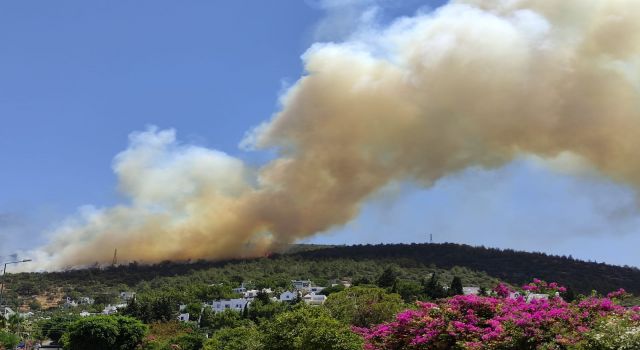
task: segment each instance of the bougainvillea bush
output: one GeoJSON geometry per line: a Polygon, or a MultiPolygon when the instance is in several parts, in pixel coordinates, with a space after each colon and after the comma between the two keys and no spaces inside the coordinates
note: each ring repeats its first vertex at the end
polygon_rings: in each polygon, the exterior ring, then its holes
{"type": "Polygon", "coordinates": [[[626,294],[621,290],[604,297],[590,296],[569,304],[557,295],[565,289],[554,283],[536,280],[523,288],[525,291],[547,294],[549,298],[532,299],[528,303],[524,297],[513,297],[509,288],[503,285],[496,287],[492,296],[485,297],[472,295],[460,296],[440,300],[434,303],[419,302],[416,309],[407,310],[397,314],[395,321],[378,325],[371,328],[359,328],[353,329],[364,337],[366,350],[406,350],[484,349],[507,350],[578,349],[582,350],[631,349],[640,349],[640,309],[620,306],[617,301],[626,294]]]}

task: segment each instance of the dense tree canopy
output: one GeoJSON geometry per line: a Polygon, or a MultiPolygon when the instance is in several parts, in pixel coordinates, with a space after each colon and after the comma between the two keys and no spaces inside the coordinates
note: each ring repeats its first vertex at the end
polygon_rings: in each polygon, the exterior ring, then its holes
{"type": "Polygon", "coordinates": [[[339,320],[352,325],[364,327],[390,320],[394,315],[405,307],[403,300],[398,294],[392,293],[387,293],[384,289],[372,287],[362,287],[358,286],[346,289],[340,292],[331,294],[327,299],[325,306],[333,317],[339,320]]]}
{"type": "Polygon", "coordinates": [[[79,319],[69,325],[68,330],[62,337],[62,341],[66,350],[84,350],[88,349],[103,350],[134,350],[140,345],[147,331],[147,327],[143,323],[136,319],[124,316],[92,316],[79,319]]]}
{"type": "Polygon", "coordinates": [[[205,343],[203,350],[262,350],[262,344],[260,340],[260,333],[255,326],[251,325],[247,326],[243,326],[224,328],[214,333],[211,339],[205,343]]]}
{"type": "Polygon", "coordinates": [[[362,339],[353,333],[348,326],[331,317],[329,313],[323,308],[299,307],[294,310],[277,315],[274,319],[263,324],[261,328],[262,345],[264,350],[362,350],[362,339]]]}

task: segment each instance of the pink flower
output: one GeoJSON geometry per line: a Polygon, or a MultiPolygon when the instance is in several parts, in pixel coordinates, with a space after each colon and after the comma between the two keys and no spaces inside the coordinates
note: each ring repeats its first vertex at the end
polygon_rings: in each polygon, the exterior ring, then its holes
{"type": "MultiPolygon", "coordinates": [[[[581,341],[583,336],[598,322],[610,316],[624,316],[635,322],[640,322],[640,307],[627,309],[617,304],[610,298],[589,298],[571,303],[558,298],[541,299],[528,302],[523,298],[512,299],[507,297],[511,291],[506,285],[501,284],[494,288],[498,297],[482,297],[473,295],[457,296],[440,300],[436,303],[426,303],[418,302],[418,310],[407,310],[398,314],[395,321],[364,329],[354,328],[354,332],[362,335],[365,341],[365,350],[399,349],[431,349],[446,348],[453,344],[461,344],[467,349],[512,348],[513,343],[524,342],[547,348],[563,348],[581,341]],[[492,347],[484,347],[489,343],[492,347]]],[[[535,279],[525,290],[540,290],[546,293],[554,291],[563,291],[564,286],[535,279]]],[[[609,296],[624,295],[624,291],[619,291],[609,296]]]]}
{"type": "Polygon", "coordinates": [[[621,288],[619,290],[612,292],[611,292],[607,294],[607,298],[611,299],[624,297],[626,294],[626,293],[625,289],[621,288]]]}

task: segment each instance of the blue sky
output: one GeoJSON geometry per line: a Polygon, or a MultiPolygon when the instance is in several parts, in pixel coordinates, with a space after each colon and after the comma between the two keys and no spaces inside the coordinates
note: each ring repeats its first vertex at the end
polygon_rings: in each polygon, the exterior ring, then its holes
{"type": "MultiPolygon", "coordinates": [[[[111,167],[112,157],[125,148],[128,134],[150,125],[177,130],[180,141],[218,149],[251,162],[263,161],[269,155],[243,151],[237,146],[246,132],[278,111],[277,98],[282,88],[303,74],[300,56],[314,41],[339,40],[354,29],[353,22],[375,3],[371,1],[191,1],[183,2],[152,0],[129,2],[68,0],[52,2],[16,1],[0,3],[0,238],[0,254],[6,254],[46,242],[45,232],[84,205],[108,206],[121,201],[111,167]]],[[[640,265],[635,249],[640,239],[631,190],[595,177],[577,177],[552,172],[534,161],[520,160],[500,170],[471,169],[441,181],[430,190],[403,183],[387,190],[390,196],[370,202],[356,221],[307,241],[321,243],[423,242],[431,232],[436,240],[548,252],[619,264],[640,265]]],[[[419,8],[439,6],[439,2],[409,1],[377,1],[382,21],[414,12],[419,8]]]]}

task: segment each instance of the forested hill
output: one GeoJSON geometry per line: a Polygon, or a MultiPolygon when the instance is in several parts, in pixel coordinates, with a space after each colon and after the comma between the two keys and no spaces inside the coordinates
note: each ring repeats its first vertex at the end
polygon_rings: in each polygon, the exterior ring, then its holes
{"type": "Polygon", "coordinates": [[[640,294],[640,269],[632,267],[624,267],[578,260],[568,257],[518,251],[507,249],[505,250],[448,243],[443,244],[399,244],[377,245],[337,246],[327,248],[302,250],[292,254],[301,258],[315,260],[346,258],[357,260],[368,260],[375,259],[392,261],[404,266],[419,265],[434,265],[440,268],[448,269],[455,266],[465,267],[473,270],[485,272],[489,275],[518,286],[535,278],[558,282],[569,286],[578,292],[587,293],[594,289],[604,293],[622,288],[635,294],[640,294]]]}
{"type": "Polygon", "coordinates": [[[636,268],[615,266],[550,255],[446,243],[442,244],[405,244],[338,246],[294,245],[288,252],[255,259],[218,261],[164,262],[151,265],[132,263],[116,266],[69,270],[61,272],[8,274],[4,279],[8,286],[4,292],[4,300],[11,300],[16,304],[27,304],[34,296],[51,299],[46,304],[57,303],[62,296],[79,294],[93,297],[131,289],[138,291],[163,288],[181,288],[187,285],[221,283],[237,286],[244,281],[252,281],[257,285],[286,287],[292,279],[310,279],[323,286],[333,279],[347,277],[357,281],[375,281],[385,269],[390,267],[396,269],[401,280],[420,283],[432,273],[437,272],[443,284],[448,285],[454,276],[459,276],[466,285],[478,285],[490,289],[500,280],[518,286],[537,278],[561,283],[570,287],[577,292],[585,294],[595,289],[604,294],[622,287],[636,295],[640,294],[640,270],[636,268]]]}

